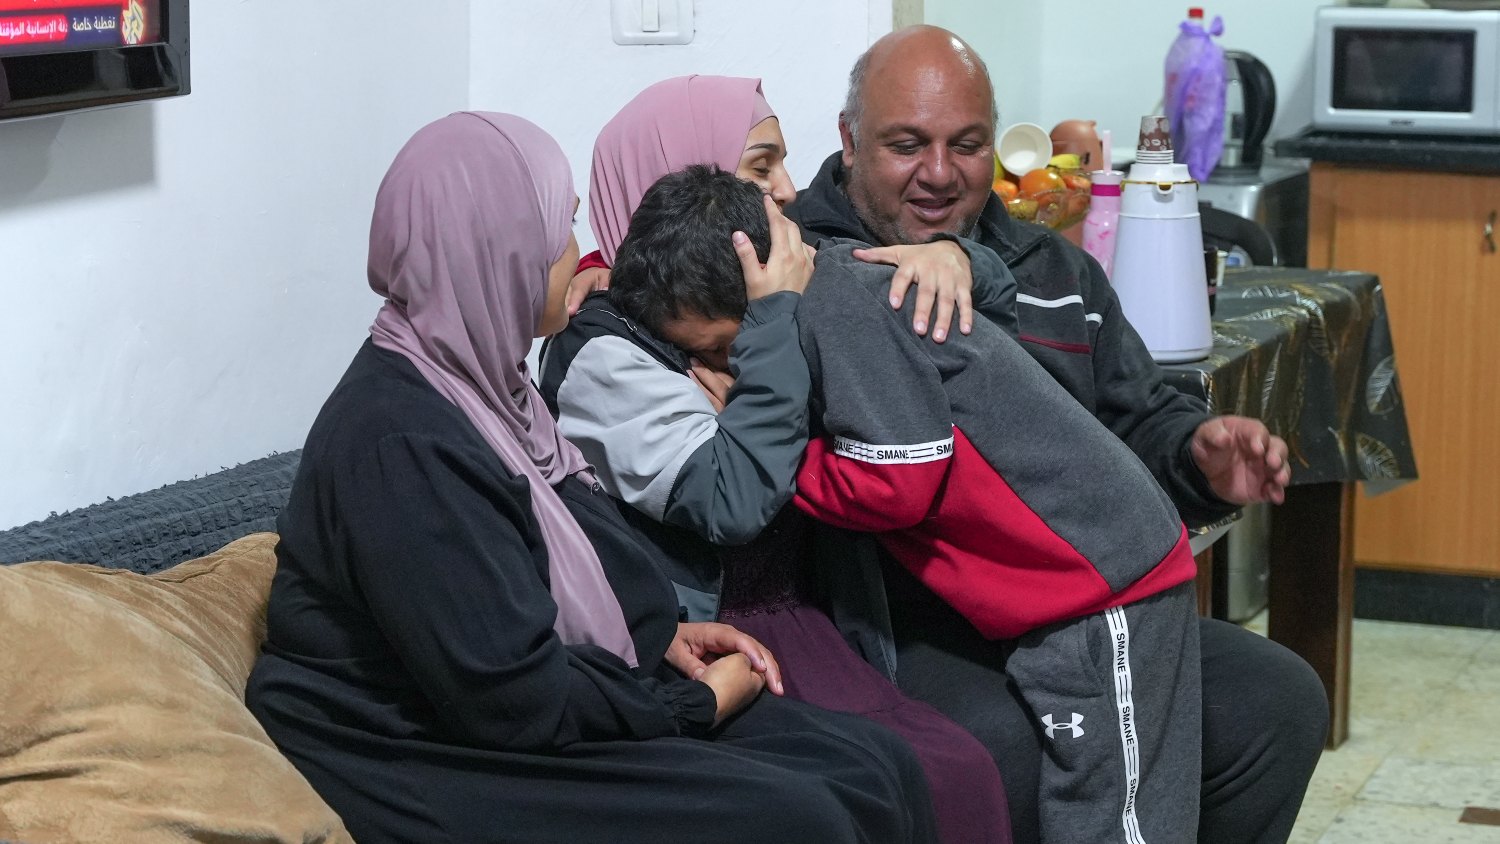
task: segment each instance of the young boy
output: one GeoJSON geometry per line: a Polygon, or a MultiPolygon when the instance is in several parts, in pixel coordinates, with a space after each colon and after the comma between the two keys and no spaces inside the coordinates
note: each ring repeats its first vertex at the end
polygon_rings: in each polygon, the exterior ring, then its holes
{"type": "MultiPolygon", "coordinates": [[[[854,241],[821,242],[815,274],[796,308],[797,330],[811,380],[811,440],[796,479],[795,504],[826,523],[874,533],[891,556],[990,638],[1014,641],[1007,668],[1046,736],[1040,798],[1044,841],[1192,841],[1197,827],[1201,717],[1192,557],[1176,509],[1137,457],[1054,380],[1013,338],[1014,314],[996,314],[940,345],[910,332],[910,304],[894,311],[885,300],[893,269],[853,259],[854,241]]],[[[613,273],[611,298],[631,320],[660,318],[631,312],[633,301],[666,301],[676,323],[709,331],[724,317],[674,305],[672,284],[622,260],[613,273]]],[[[975,261],[976,293],[992,312],[1015,291],[1007,270],[983,247],[965,244],[975,261]]],[[[683,227],[709,223],[636,213],[629,230],[638,247],[667,248],[683,227]]],[[[667,177],[652,190],[681,190],[706,176],[693,170],[667,177]]],[[[759,205],[754,189],[727,192],[723,201],[759,205]]],[[[722,273],[726,289],[745,285],[738,273],[722,273]]],[[[729,251],[729,231],[711,233],[729,251]]]]}
{"type": "Polygon", "coordinates": [[[938,344],[902,330],[908,309],[894,310],[884,300],[885,272],[850,257],[855,241],[823,241],[819,246],[817,269],[796,313],[812,382],[811,441],[797,480],[796,505],[826,523],[874,533],[891,556],[989,638],[1014,641],[1006,667],[1045,736],[1039,800],[1043,842],[1193,841],[1196,835],[1200,780],[1201,704],[1193,557],[1175,507],[1134,453],[1061,387],[1008,333],[986,320],[976,320],[973,332],[938,344]]]}

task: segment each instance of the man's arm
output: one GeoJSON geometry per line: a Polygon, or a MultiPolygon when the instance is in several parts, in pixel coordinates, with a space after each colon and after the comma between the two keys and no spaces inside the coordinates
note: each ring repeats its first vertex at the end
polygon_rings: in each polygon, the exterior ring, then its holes
{"type": "Polygon", "coordinates": [[[1238,506],[1220,499],[1195,461],[1191,449],[1194,431],[1210,417],[1205,405],[1164,383],[1161,371],[1133,327],[1129,324],[1103,271],[1094,260],[1084,254],[1085,267],[1081,275],[1091,309],[1101,317],[1092,352],[1098,418],[1139,457],[1172,500],[1184,521],[1190,525],[1210,523],[1231,514],[1238,506]]]}
{"type": "Polygon", "coordinates": [[[560,429],[594,465],[606,490],[654,519],[688,529],[715,544],[741,544],[755,538],[791,496],[794,473],[807,439],[808,374],[796,333],[797,294],[781,293],[752,302],[731,350],[731,366],[737,378],[723,411],[718,414],[691,378],[670,369],[624,337],[608,336],[591,339],[577,354],[556,392],[560,429]]]}

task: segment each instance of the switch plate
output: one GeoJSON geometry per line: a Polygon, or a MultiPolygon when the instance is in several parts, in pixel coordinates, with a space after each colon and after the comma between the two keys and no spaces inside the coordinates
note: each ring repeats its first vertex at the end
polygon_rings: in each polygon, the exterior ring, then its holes
{"type": "Polygon", "coordinates": [[[611,0],[612,32],[614,42],[623,45],[665,44],[690,44],[694,35],[694,0],[611,0]]]}

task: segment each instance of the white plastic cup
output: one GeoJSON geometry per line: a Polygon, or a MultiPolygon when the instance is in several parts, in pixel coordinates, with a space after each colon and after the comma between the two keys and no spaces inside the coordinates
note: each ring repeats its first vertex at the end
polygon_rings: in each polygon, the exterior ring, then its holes
{"type": "Polygon", "coordinates": [[[1018,177],[1038,168],[1045,167],[1053,156],[1053,146],[1049,133],[1039,125],[1031,123],[1017,123],[1007,128],[1001,133],[997,146],[997,156],[1003,168],[1008,172],[1018,177]]]}

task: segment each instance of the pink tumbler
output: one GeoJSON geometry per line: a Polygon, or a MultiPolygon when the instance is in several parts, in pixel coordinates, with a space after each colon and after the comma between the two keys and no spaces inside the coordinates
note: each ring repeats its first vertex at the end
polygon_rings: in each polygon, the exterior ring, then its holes
{"type": "Polygon", "coordinates": [[[1121,207],[1121,185],[1125,175],[1121,170],[1099,170],[1089,174],[1092,181],[1090,207],[1082,224],[1083,232],[1082,248],[1096,259],[1108,277],[1112,277],[1117,223],[1121,207]]]}

